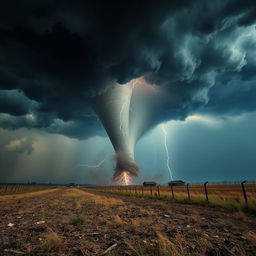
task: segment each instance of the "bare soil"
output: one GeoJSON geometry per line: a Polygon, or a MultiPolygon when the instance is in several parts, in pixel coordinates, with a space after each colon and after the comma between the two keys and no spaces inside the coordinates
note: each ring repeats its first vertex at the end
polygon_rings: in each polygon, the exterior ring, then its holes
{"type": "Polygon", "coordinates": [[[229,212],[220,208],[211,208],[195,205],[180,204],[162,201],[94,192],[89,190],[85,191],[73,188],[61,188],[54,190],[18,195],[0,197],[0,255],[119,255],[123,256],[134,255],[150,255],[154,256],[177,255],[256,255],[256,217],[242,212],[229,212]]]}

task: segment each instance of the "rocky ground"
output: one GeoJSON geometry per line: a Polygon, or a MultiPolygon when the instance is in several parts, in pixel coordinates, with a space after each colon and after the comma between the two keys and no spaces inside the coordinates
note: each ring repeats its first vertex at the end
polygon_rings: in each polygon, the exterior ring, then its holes
{"type": "Polygon", "coordinates": [[[228,212],[223,209],[172,203],[162,201],[93,192],[89,190],[85,191],[73,188],[61,188],[53,190],[25,194],[24,195],[0,196],[0,255],[119,255],[123,256],[130,255],[150,255],[154,256],[181,255],[256,255],[256,217],[240,212],[228,212]]]}

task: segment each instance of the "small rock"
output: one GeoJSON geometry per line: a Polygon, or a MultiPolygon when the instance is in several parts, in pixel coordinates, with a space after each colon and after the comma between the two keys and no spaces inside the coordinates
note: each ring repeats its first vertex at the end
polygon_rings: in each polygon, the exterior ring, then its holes
{"type": "Polygon", "coordinates": [[[214,235],[215,238],[219,238],[219,236],[218,235],[214,235]]]}
{"type": "Polygon", "coordinates": [[[11,227],[15,225],[13,223],[9,223],[7,226],[11,227]]]}
{"type": "Polygon", "coordinates": [[[46,222],[44,221],[39,221],[35,223],[39,225],[40,224],[44,224],[46,222]]]}
{"type": "Polygon", "coordinates": [[[169,218],[170,218],[170,215],[164,214],[164,217],[169,218]]]}
{"type": "Polygon", "coordinates": [[[192,226],[188,225],[185,227],[189,228],[192,226]]]}

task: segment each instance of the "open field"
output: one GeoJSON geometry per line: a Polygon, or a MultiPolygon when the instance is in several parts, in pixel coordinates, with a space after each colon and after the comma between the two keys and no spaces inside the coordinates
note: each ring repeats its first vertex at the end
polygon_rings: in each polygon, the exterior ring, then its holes
{"type": "Polygon", "coordinates": [[[231,212],[221,208],[211,208],[198,205],[182,204],[159,200],[96,192],[88,189],[84,190],[73,188],[59,188],[59,189],[0,197],[0,255],[105,255],[138,256],[147,255],[158,256],[178,255],[256,255],[256,216],[239,211],[231,212]]]}

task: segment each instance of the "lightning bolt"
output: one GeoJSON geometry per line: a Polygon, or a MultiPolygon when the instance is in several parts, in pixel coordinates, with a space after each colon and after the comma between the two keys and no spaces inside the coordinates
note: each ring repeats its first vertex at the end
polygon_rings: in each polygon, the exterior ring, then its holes
{"type": "Polygon", "coordinates": [[[76,165],[73,169],[80,167],[95,168],[97,168],[101,166],[106,160],[108,156],[107,156],[97,164],[95,165],[81,164],[76,165]]]}
{"type": "Polygon", "coordinates": [[[164,141],[164,145],[166,153],[166,164],[169,174],[171,180],[173,180],[173,176],[172,171],[170,166],[170,162],[169,151],[167,145],[167,132],[165,124],[161,124],[161,128],[163,133],[164,141]]]}
{"type": "Polygon", "coordinates": [[[126,105],[127,105],[127,103],[123,103],[120,111],[120,117],[119,115],[120,119],[120,130],[123,134],[124,137],[125,135],[125,133],[123,131],[123,124],[122,115],[126,105]]]}

